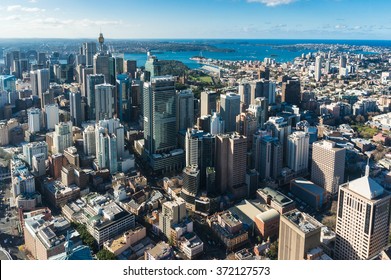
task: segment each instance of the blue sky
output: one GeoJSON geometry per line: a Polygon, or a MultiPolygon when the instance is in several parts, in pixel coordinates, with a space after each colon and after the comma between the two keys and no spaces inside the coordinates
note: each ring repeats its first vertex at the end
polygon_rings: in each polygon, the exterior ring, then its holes
{"type": "Polygon", "coordinates": [[[216,0],[109,0],[105,1],[95,0],[28,0],[20,1],[0,0],[0,38],[95,38],[101,28],[106,38],[248,38],[315,39],[382,39],[391,40],[391,0],[216,0]]]}

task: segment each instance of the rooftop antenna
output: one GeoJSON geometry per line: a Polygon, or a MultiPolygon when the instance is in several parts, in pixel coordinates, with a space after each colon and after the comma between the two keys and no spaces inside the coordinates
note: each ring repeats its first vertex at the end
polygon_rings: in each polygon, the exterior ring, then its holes
{"type": "Polygon", "coordinates": [[[365,170],[365,177],[369,177],[370,169],[369,162],[369,158],[368,156],[367,163],[365,170]]]}

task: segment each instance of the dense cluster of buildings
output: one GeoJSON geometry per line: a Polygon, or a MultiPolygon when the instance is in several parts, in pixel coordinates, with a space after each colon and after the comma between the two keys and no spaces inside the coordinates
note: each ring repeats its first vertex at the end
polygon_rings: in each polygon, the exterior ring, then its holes
{"type": "MultiPolygon", "coordinates": [[[[379,255],[389,242],[391,197],[388,192],[391,180],[382,176],[370,177],[369,160],[364,176],[359,176],[367,158],[389,145],[390,115],[390,55],[343,53],[333,51],[304,54],[292,63],[278,63],[269,58],[261,62],[234,62],[209,60],[204,72],[210,67],[220,87],[205,89],[198,95],[194,86],[178,91],[175,84],[186,84],[186,75],[179,77],[163,73],[161,62],[148,51],[146,66],[140,67],[133,61],[109,50],[101,33],[97,42],[84,42],[77,53],[71,55],[43,52],[5,51],[0,78],[0,144],[9,158],[1,157],[0,176],[11,179],[13,205],[26,217],[20,221],[24,233],[27,253],[37,259],[89,257],[71,223],[84,226],[100,250],[104,248],[121,259],[170,259],[178,257],[177,250],[187,259],[202,258],[209,253],[203,248],[211,244],[199,230],[195,217],[199,218],[227,252],[239,250],[234,257],[238,259],[249,259],[255,257],[247,248],[257,240],[254,251],[255,256],[266,256],[272,242],[278,242],[278,259],[370,259],[379,255]],[[328,211],[333,201],[337,204],[335,233],[316,219],[316,214],[328,211]],[[377,130],[372,139],[362,139],[349,123],[377,130]],[[62,215],[54,217],[45,212],[35,212],[43,206],[62,211],[62,215]]],[[[378,162],[390,170],[391,154],[385,153],[378,162]]],[[[377,164],[372,166],[377,175],[385,172],[377,164]]]]}

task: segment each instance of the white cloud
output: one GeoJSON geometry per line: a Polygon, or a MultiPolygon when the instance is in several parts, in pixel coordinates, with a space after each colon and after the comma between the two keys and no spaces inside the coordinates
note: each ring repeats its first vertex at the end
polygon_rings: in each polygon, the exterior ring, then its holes
{"type": "Polygon", "coordinates": [[[37,3],[37,0],[30,0],[27,2],[32,3],[37,3]]]}
{"type": "Polygon", "coordinates": [[[35,7],[30,8],[28,7],[24,7],[20,5],[9,5],[11,6],[7,6],[6,10],[10,12],[17,11],[27,12],[31,13],[40,12],[44,12],[45,10],[46,9],[42,9],[35,7]]]}
{"type": "Polygon", "coordinates": [[[264,4],[269,7],[273,7],[281,5],[286,5],[294,2],[297,0],[247,0],[247,2],[252,3],[259,3],[264,4]]]}

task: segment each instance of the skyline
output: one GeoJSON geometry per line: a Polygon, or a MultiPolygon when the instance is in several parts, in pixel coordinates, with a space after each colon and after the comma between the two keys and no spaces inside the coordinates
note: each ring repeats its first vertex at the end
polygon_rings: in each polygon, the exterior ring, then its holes
{"type": "Polygon", "coordinates": [[[0,38],[93,38],[99,29],[110,39],[225,39],[334,39],[391,40],[391,20],[386,12],[391,8],[390,1],[381,0],[369,5],[365,1],[339,0],[218,0],[210,1],[202,0],[184,5],[176,5],[180,2],[174,0],[160,1],[154,0],[122,2],[118,0],[108,2],[98,1],[89,1],[78,2],[74,0],[67,1],[66,5],[55,1],[43,0],[15,1],[5,0],[0,6],[2,31],[0,38]]]}

